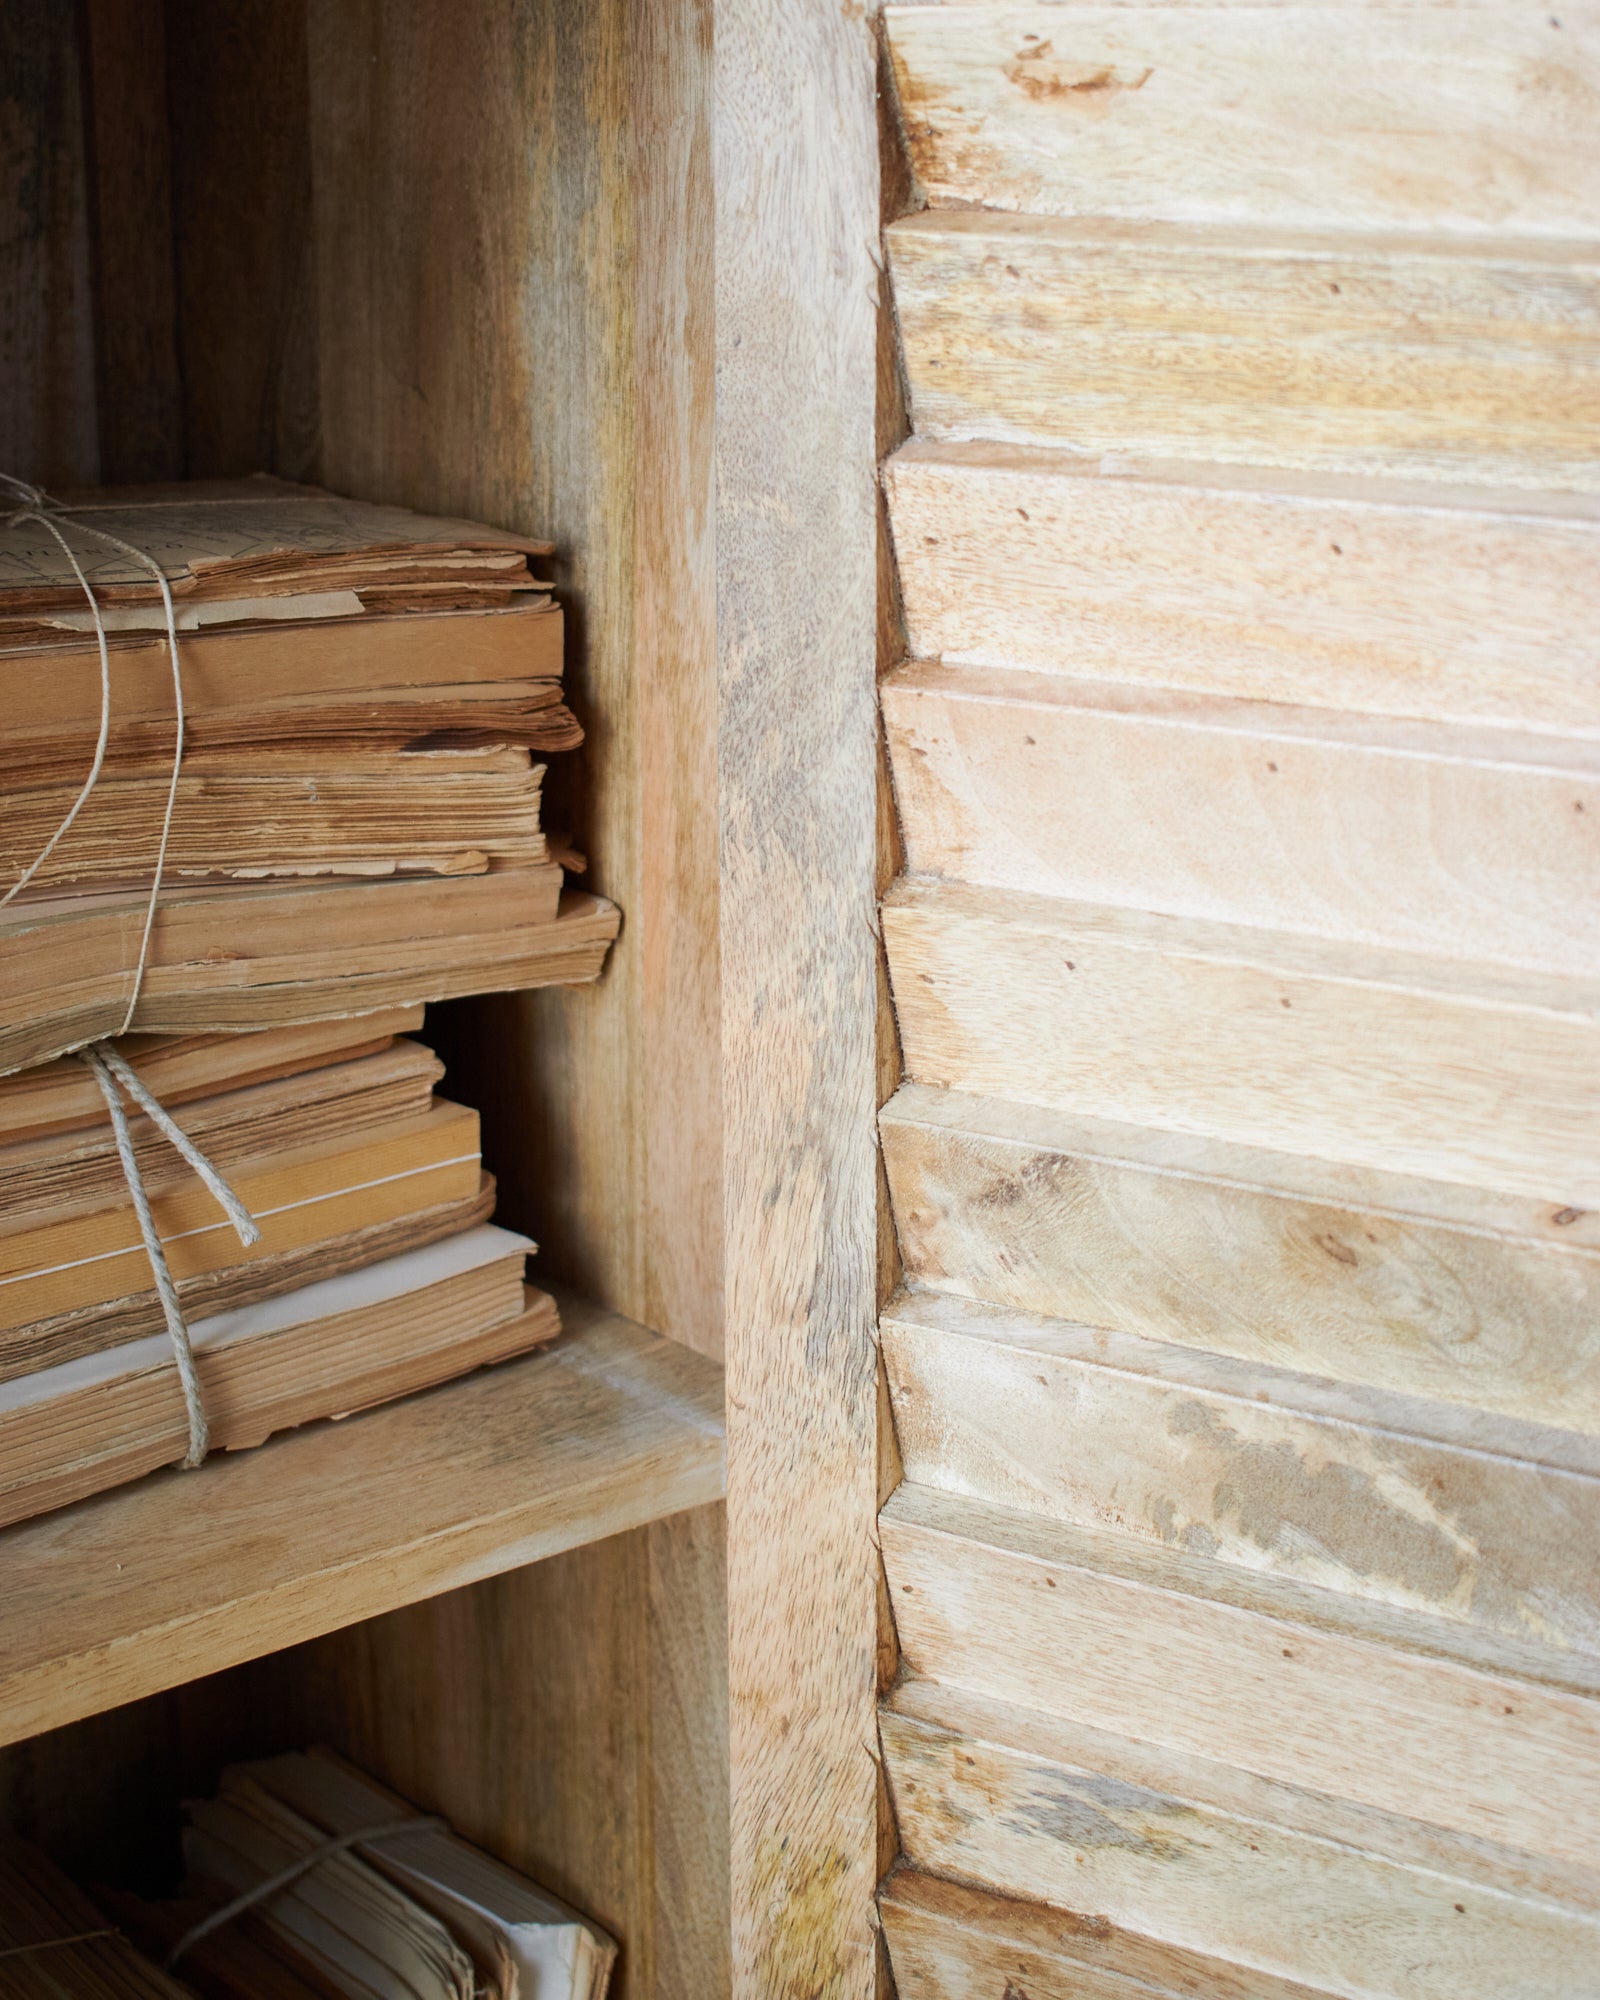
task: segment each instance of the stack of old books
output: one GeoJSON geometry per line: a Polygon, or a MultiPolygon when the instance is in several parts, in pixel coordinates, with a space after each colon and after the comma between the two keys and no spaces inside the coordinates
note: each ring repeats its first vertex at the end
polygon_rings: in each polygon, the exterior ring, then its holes
{"type": "Polygon", "coordinates": [[[195,1430],[136,1197],[142,1191],[187,1331],[213,1447],[249,1446],[282,1427],[363,1407],[541,1344],[557,1330],[554,1306],[521,1283],[526,1240],[495,1228],[473,1111],[434,1097],[441,1066],[412,1036],[427,999],[596,978],[619,916],[601,897],[566,891],[540,825],[541,755],[573,747],[581,734],[561,699],[561,614],[528,566],[537,543],[263,480],[98,496],[0,534],[0,896],[0,1155],[0,1524],[185,1458],[195,1430]],[[72,1053],[103,1038],[238,1197],[260,1235],[246,1243],[134,1093],[124,1092],[133,1186],[99,1078],[72,1053]]]}

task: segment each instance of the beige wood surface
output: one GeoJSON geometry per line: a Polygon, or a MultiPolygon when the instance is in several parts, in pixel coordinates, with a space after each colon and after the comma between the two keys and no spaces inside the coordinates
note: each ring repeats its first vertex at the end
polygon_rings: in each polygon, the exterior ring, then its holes
{"type": "Polygon", "coordinates": [[[1287,1983],[1127,1935],[1097,1914],[1060,1909],[901,1869],[886,1884],[879,1904],[902,2000],[1181,2000],[1312,2000],[1329,1989],[1287,1983]]]}
{"type": "Polygon", "coordinates": [[[716,9],[717,529],[722,992],[728,1301],[730,1703],[734,1992],[751,2000],[864,2000],[874,1986],[876,1590],[876,1259],[874,871],[875,437],[878,168],[873,31],[863,9],[818,8],[800,0],[732,0],[716,9]]]}
{"type": "Polygon", "coordinates": [[[1058,448],[915,439],[891,458],[885,472],[911,648],[915,655],[1375,713],[1597,734],[1594,689],[1600,666],[1600,515],[1592,498],[1415,485],[1238,469],[1101,463],[1058,448]]]}
{"type": "Polygon", "coordinates": [[[1442,1410],[1417,1398],[1330,1387],[1323,1379],[1249,1365],[1112,1331],[932,1294],[907,1294],[890,1303],[881,1333],[905,1475],[917,1484],[1089,1528],[1102,1529],[1271,1577],[1280,1575],[1591,1658],[1600,1650],[1600,1445],[1556,1431],[1442,1410]]]}
{"type": "Polygon", "coordinates": [[[918,177],[930,201],[1053,213],[1218,222],[1593,237],[1600,189],[1600,24],[1590,4],[1550,10],[1489,5],[1327,7],[1291,3],[1269,7],[989,5],[891,8],[887,15],[899,93],[918,177]]]}
{"type": "Polygon", "coordinates": [[[883,919],[908,1075],[911,1080],[1408,1173],[1500,1188],[1579,1208],[1600,1201],[1593,1132],[1600,1109],[1600,1032],[1595,985],[1204,922],[905,878],[884,902],[883,919]]]}
{"type": "Polygon", "coordinates": [[[1133,1783],[1077,1762],[1072,1733],[1035,1723],[1028,1747],[1013,1746],[981,1706],[950,1695],[941,1722],[885,1711],[883,1736],[907,1860],[918,1868],[1097,1915],[1121,1930],[1366,2000],[1534,2000],[1582,1990],[1600,1944],[1596,1915],[1428,1869],[1402,1866],[1338,1842],[1209,1809],[1174,1792],[1133,1783]]]}
{"type": "Polygon", "coordinates": [[[1600,255],[1585,245],[1334,234],[1320,236],[933,210],[895,223],[888,233],[915,423],[919,434],[1069,445],[1082,453],[1175,458],[1594,493],[1600,490],[1600,341],[1600,255]]]}
{"type": "Polygon", "coordinates": [[[906,1484],[887,1504],[879,1525],[904,1657],[910,1672],[1310,1789],[1592,1868],[1600,1765],[1600,1700],[1396,1644],[1399,1632],[1418,1643],[1438,1640],[1436,1621],[1367,1616],[1365,1632],[1327,1625],[1339,1602],[1328,1593],[1237,1583],[1173,1555],[1151,1557],[1109,1535],[1089,1535],[906,1484]]]}
{"type": "Polygon", "coordinates": [[[908,1277],[941,1291],[1445,1403],[1600,1435],[1596,1340],[1600,1322],[1600,1220],[1593,1212],[1080,1116],[908,1084],[886,1108],[879,1124],[908,1277]]]}
{"type": "Polygon", "coordinates": [[[337,1425],[313,1426],[196,1473],[169,1473],[0,1534],[0,1586],[9,1610],[0,1667],[0,1738],[9,1741],[523,1563],[716,1498],[722,1488],[720,1374],[686,1349],[594,1308],[563,1303],[568,1338],[551,1351],[337,1425]]]}
{"type": "Polygon", "coordinates": [[[1552,736],[1379,718],[1000,670],[918,663],[890,675],[881,693],[909,868],[961,881],[1589,976],[1600,973],[1600,746],[1552,736]]]}

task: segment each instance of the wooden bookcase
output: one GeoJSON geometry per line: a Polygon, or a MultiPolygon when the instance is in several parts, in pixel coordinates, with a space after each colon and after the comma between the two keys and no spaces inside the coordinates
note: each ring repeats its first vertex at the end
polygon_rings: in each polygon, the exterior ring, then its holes
{"type": "Polygon", "coordinates": [[[551,535],[585,748],[546,792],[625,924],[599,986],[454,1003],[429,1017],[451,1091],[479,1106],[504,1220],[539,1237],[541,1279],[564,1286],[564,1348],[189,1475],[170,1474],[0,1535],[0,1818],[84,1872],[155,1882],[174,1857],[179,1805],[230,1759],[325,1739],[590,1910],[622,1938],[624,2000],[870,1992],[880,1812],[873,1715],[878,1657],[874,872],[878,146],[872,21],[859,7],[739,0],[195,0],[17,0],[0,23],[9,105],[0,278],[0,464],[52,485],[227,475],[263,468],[372,498],[551,535]],[[728,1381],[729,1509],[723,1507],[723,1359],[728,1381]]]}

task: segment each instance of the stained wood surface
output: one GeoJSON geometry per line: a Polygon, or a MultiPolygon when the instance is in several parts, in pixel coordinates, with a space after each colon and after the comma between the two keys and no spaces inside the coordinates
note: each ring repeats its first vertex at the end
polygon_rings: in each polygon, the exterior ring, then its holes
{"type": "Polygon", "coordinates": [[[1331,1388],[1324,1380],[1240,1363],[1115,1332],[928,1293],[897,1298],[883,1316],[882,1339],[905,1475],[917,1484],[1191,1554],[1267,1576],[1283,1576],[1591,1657],[1600,1622],[1600,1446],[1558,1431],[1443,1415],[1421,1399],[1331,1388]]]}
{"type": "Polygon", "coordinates": [[[1361,1804],[1592,1868],[1600,1749],[1600,1700],[1414,1648],[1438,1639],[1437,1622],[1370,1618],[1364,1631],[1330,1624],[1338,1605],[1332,1594],[1223,1581],[1222,1574],[1169,1554],[1151,1558],[1132,1545],[906,1484],[882,1511],[880,1530],[904,1659],[914,1674],[1361,1804]]]}
{"type": "Polygon", "coordinates": [[[1105,1772],[1103,1738],[1080,1744],[1071,1731],[1025,1717],[1026,1742],[1012,1743],[1007,1714],[945,1693],[942,1720],[886,1710],[881,1726],[907,1860],[920,1869],[1083,1912],[1142,1937],[1332,1992],[1381,2000],[1532,2000],[1581,1991],[1600,1941],[1600,1923],[1592,1912],[1510,1892],[1506,1887],[1391,1861],[1341,1842],[1216,1810],[1180,1794],[1105,1772]]]}
{"type": "Polygon", "coordinates": [[[717,612],[728,1360],[730,1691],[734,1992],[749,1996],[866,1996],[872,1992],[877,1773],[871,1752],[877,1657],[875,1275],[874,687],[877,560],[874,480],[878,182],[873,29],[863,10],[734,0],[716,10],[717,612]]]}
{"type": "Polygon", "coordinates": [[[1224,230],[1203,232],[1149,224],[932,210],[897,222],[888,232],[915,424],[920,435],[1066,445],[1082,453],[1158,457],[1594,493],[1600,490],[1600,256],[1586,245],[1224,230]]]}
{"type": "Polygon", "coordinates": [[[1065,450],[990,443],[910,441],[885,469],[911,650],[919,656],[1371,713],[1491,723],[1593,735],[1600,732],[1594,690],[1600,667],[1600,516],[1588,496],[1482,495],[1461,487],[1399,485],[1244,468],[1102,465],[1065,450]]]}
{"type": "Polygon", "coordinates": [[[1022,1105],[906,1085],[884,1111],[879,1126],[908,1276],[941,1291],[1349,1382],[1600,1436],[1595,1345],[1600,1316],[1600,1219],[1591,1211],[1022,1105]]]}
{"type": "Polygon", "coordinates": [[[722,1482],[720,1375],[710,1363],[614,1315],[564,1301],[565,1340],[553,1350],[340,1424],[314,1426],[195,1472],[166,1474],[0,1534],[0,1576],[10,1613],[0,1665],[0,1739],[10,1741],[410,1602],[717,1498],[722,1482]]]}
{"type": "Polygon", "coordinates": [[[886,14],[902,109],[917,176],[930,201],[1045,213],[1240,223],[1593,237],[1600,182],[1600,143],[1593,111],[1600,100],[1600,35],[1592,6],[1546,10],[1485,6],[1062,6],[1037,5],[894,7],[886,14]]]}
{"type": "Polygon", "coordinates": [[[1584,1209],[1600,1201],[1593,1135],[1600,1108],[1600,992],[1586,983],[1235,927],[905,878],[884,903],[883,920],[908,1076],[914,1081],[1406,1173],[1497,1188],[1584,1209]]]}

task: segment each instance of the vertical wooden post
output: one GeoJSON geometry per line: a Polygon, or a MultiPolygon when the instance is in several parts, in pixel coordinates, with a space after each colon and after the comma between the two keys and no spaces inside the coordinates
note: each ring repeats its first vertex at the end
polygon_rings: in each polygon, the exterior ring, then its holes
{"type": "Polygon", "coordinates": [[[875,523],[873,474],[878,166],[871,20],[856,0],[718,0],[716,11],[717,577],[729,1512],[730,1702],[735,1993],[755,2000],[866,1996],[873,1988],[875,1590],[874,767],[875,523]]]}

